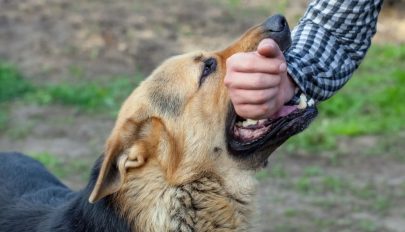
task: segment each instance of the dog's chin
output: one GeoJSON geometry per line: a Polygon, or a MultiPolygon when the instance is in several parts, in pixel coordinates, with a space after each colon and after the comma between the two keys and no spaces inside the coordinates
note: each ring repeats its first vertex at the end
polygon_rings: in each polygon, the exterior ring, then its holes
{"type": "Polygon", "coordinates": [[[275,150],[289,138],[301,132],[308,127],[311,122],[317,115],[317,110],[315,105],[308,107],[304,109],[300,109],[296,106],[285,106],[279,111],[269,118],[267,119],[257,121],[247,120],[237,115],[232,105],[230,105],[226,125],[226,137],[229,154],[237,159],[242,169],[257,169],[266,166],[268,158],[275,150]]]}

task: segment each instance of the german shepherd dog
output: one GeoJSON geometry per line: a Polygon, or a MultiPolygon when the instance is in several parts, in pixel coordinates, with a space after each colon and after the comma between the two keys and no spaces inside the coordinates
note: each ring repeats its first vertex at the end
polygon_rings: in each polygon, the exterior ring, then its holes
{"type": "Polygon", "coordinates": [[[261,39],[272,37],[284,51],[291,43],[289,28],[284,17],[277,15],[269,18],[263,23],[250,29],[238,40],[224,50],[213,52],[200,51],[173,57],[163,63],[135,89],[122,105],[114,127],[106,143],[104,152],[93,168],[89,183],[82,191],[73,192],[53,176],[37,161],[18,153],[0,153],[0,232],[24,232],[29,231],[52,232],[85,232],[108,231],[127,232],[131,231],[160,232],[206,232],[249,231],[249,221],[255,190],[254,172],[265,165],[270,154],[290,137],[304,130],[318,113],[314,105],[304,109],[293,106],[285,106],[289,113],[281,117],[274,117],[247,125],[241,122],[246,120],[236,115],[223,82],[226,69],[226,59],[235,53],[254,51],[261,39]]]}

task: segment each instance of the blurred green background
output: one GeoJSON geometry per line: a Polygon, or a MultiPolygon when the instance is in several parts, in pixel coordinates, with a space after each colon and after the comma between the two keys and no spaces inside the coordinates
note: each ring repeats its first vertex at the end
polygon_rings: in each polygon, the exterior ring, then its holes
{"type": "MultiPolygon", "coordinates": [[[[166,58],[172,55],[197,49],[212,49],[224,47],[249,27],[262,21],[269,15],[280,12],[286,15],[293,28],[309,3],[305,0],[246,1],[240,0],[179,1],[171,2],[161,0],[139,1],[105,1],[31,0],[27,1],[0,1],[0,149],[22,151],[38,159],[75,190],[81,188],[86,181],[92,163],[101,154],[104,141],[113,125],[115,117],[122,101],[150,71],[166,58]]],[[[288,142],[270,158],[270,167],[258,173],[259,189],[255,231],[404,231],[405,223],[405,115],[405,6],[403,1],[386,1],[378,26],[378,32],[365,60],[348,84],[332,98],[319,106],[320,115],[308,130],[288,142]]]]}

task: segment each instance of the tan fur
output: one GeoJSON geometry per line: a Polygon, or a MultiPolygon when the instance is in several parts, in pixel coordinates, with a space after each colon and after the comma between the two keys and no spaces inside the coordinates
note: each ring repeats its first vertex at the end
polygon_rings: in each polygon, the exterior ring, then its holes
{"type": "Polygon", "coordinates": [[[125,101],[120,111],[114,128],[106,144],[104,161],[97,182],[89,202],[94,202],[108,195],[112,195],[118,210],[130,223],[134,231],[160,232],[165,231],[195,231],[204,232],[247,231],[255,185],[255,181],[251,172],[241,169],[238,164],[227,152],[225,137],[225,122],[230,100],[226,89],[223,84],[226,68],[226,59],[234,53],[254,50],[263,36],[259,26],[253,28],[225,50],[217,52],[196,52],[171,58],[158,67],[125,101]],[[207,78],[200,88],[198,85],[203,66],[202,61],[211,57],[215,58],[218,62],[217,70],[207,78]]]}

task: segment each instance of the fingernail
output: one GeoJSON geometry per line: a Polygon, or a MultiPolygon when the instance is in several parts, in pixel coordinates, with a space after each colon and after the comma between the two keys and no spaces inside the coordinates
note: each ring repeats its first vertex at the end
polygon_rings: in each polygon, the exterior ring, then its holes
{"type": "Polygon", "coordinates": [[[279,67],[279,71],[282,72],[286,72],[287,71],[287,67],[286,63],[282,63],[279,67]]]}

